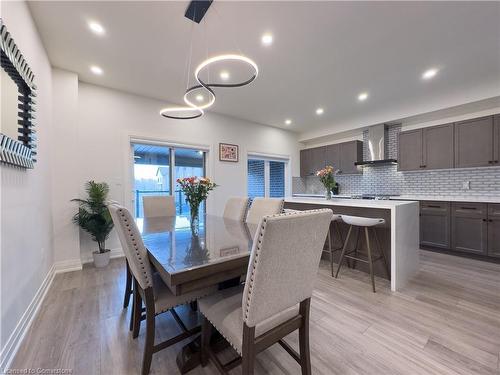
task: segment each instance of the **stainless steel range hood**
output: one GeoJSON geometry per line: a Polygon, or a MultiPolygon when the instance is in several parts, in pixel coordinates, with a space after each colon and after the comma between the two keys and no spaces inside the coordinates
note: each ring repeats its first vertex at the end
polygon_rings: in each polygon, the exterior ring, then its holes
{"type": "Polygon", "coordinates": [[[386,127],[384,124],[372,126],[368,130],[368,138],[366,146],[368,151],[368,159],[361,162],[356,162],[355,165],[358,166],[371,166],[393,164],[397,164],[397,159],[390,159],[386,158],[385,151],[385,145],[387,138],[387,132],[386,127]]]}

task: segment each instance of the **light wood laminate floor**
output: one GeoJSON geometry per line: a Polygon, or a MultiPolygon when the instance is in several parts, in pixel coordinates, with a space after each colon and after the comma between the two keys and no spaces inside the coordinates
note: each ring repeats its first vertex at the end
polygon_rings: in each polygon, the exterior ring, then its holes
{"type": "MultiPolygon", "coordinates": [[[[500,375],[500,265],[424,251],[421,251],[421,272],[402,292],[390,293],[388,281],[377,279],[377,294],[372,294],[368,274],[343,268],[337,281],[330,276],[327,261],[321,264],[312,301],[311,330],[312,374],[495,374],[500,375]]],[[[13,368],[72,368],[74,374],[139,374],[144,338],[144,327],[138,339],[133,340],[128,330],[129,311],[121,309],[125,275],[124,259],[115,259],[107,269],[96,269],[88,265],[81,271],[57,275],[48,294],[13,363],[13,368]]],[[[256,374],[300,374],[299,366],[276,344],[257,356],[256,374]]],[[[184,342],[153,355],[151,374],[176,374],[175,356],[184,342]]],[[[157,325],[157,338],[163,339],[179,331],[170,314],[164,314],[157,325]]],[[[191,374],[216,374],[214,366],[210,365],[205,368],[196,368],[191,374]]],[[[193,324],[198,317],[188,309],[181,309],[182,316],[193,324]]],[[[293,334],[286,338],[293,346],[298,347],[298,336],[293,334]]],[[[237,374],[242,370],[238,367],[230,373],[237,374]]]]}

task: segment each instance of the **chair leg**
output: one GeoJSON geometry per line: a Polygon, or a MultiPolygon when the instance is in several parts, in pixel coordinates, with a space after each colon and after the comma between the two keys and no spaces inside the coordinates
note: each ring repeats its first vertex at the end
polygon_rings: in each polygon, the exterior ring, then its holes
{"type": "Polygon", "coordinates": [[[329,226],[327,235],[328,239],[329,253],[330,261],[330,265],[332,277],[333,277],[334,271],[333,260],[334,262],[333,255],[332,242],[331,235],[331,231],[329,226]]]}
{"type": "Polygon", "coordinates": [[[134,327],[135,311],[136,299],[135,292],[132,292],[132,307],[130,311],[130,316],[129,331],[133,331],[134,327]]]}
{"type": "Polygon", "coordinates": [[[373,291],[375,294],[375,282],[374,278],[373,265],[371,249],[369,237],[369,234],[368,227],[365,227],[365,233],[367,249],[368,261],[369,268],[372,285],[373,291]]]}
{"type": "Polygon", "coordinates": [[[145,290],[146,298],[146,333],[142,369],[142,375],[148,375],[150,371],[151,364],[154,351],[155,331],[155,321],[154,300],[152,288],[148,288],[145,290]]]}
{"type": "Polygon", "coordinates": [[[254,373],[255,355],[256,357],[255,348],[255,327],[249,327],[244,323],[243,331],[242,352],[242,375],[253,375],[254,373]]]}
{"type": "Polygon", "coordinates": [[[133,300],[134,305],[132,310],[133,312],[133,332],[132,334],[134,339],[138,337],[140,329],[141,322],[142,308],[142,299],[138,290],[138,285],[137,281],[134,280],[134,287],[133,291],[134,295],[133,300]]]}
{"type": "Polygon", "coordinates": [[[385,269],[389,280],[391,279],[390,274],[389,266],[387,260],[385,253],[382,248],[378,237],[377,232],[375,228],[373,228],[373,230],[375,238],[377,245],[378,250],[380,253],[382,257],[383,261],[385,265],[385,269]]]}
{"type": "Polygon", "coordinates": [[[128,263],[128,261],[126,261],[126,283],[124,297],[123,308],[127,308],[129,305],[130,298],[132,294],[132,276],[128,263]]]}
{"type": "Polygon", "coordinates": [[[338,275],[343,262],[346,251],[348,245],[352,230],[352,224],[349,228],[349,230],[346,239],[344,243],[343,249],[340,257],[338,266],[336,274],[335,273],[335,278],[338,278],[338,275]]]}
{"type": "Polygon", "coordinates": [[[301,371],[302,375],[311,375],[311,361],[310,357],[309,336],[309,324],[310,302],[310,298],[300,303],[300,313],[302,316],[302,323],[299,329],[299,339],[300,357],[301,371]]]}
{"type": "Polygon", "coordinates": [[[201,363],[202,367],[205,367],[208,363],[209,353],[207,352],[211,349],[209,347],[212,328],[211,324],[206,317],[203,316],[202,319],[203,319],[202,323],[201,344],[201,350],[200,355],[201,363]]]}

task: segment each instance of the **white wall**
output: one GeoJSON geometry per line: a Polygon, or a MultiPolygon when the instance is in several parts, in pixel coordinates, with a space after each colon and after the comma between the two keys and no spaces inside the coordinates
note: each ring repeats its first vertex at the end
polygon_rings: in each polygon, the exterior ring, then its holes
{"type": "MultiPolygon", "coordinates": [[[[130,137],[155,139],[186,144],[204,146],[210,148],[207,173],[220,186],[212,192],[207,205],[208,211],[214,213],[221,213],[227,197],[246,195],[247,152],[254,152],[289,156],[293,175],[298,175],[298,145],[296,133],[211,113],[195,120],[172,120],[161,117],[158,111],[166,105],[159,101],[129,94],[80,82],[78,93],[78,145],[76,151],[79,159],[74,167],[67,169],[65,178],[78,181],[81,193],[84,182],[91,179],[109,182],[111,191],[111,198],[131,206],[132,175],[129,142],[130,137]],[[218,162],[218,142],[237,143],[240,147],[240,161],[236,163],[218,162]]],[[[83,259],[87,259],[90,251],[96,246],[84,238],[81,243],[83,259]]],[[[119,246],[114,234],[107,245],[112,249],[119,246]]]]}
{"type": "Polygon", "coordinates": [[[55,262],[59,262],[59,266],[64,265],[66,269],[70,268],[81,269],[80,256],[79,233],[78,227],[73,224],[71,219],[76,210],[76,204],[69,200],[78,197],[80,188],[78,180],[68,177],[72,174],[67,172],[78,168],[78,158],[75,152],[78,146],[78,78],[77,74],[53,68],[52,73],[53,82],[52,86],[54,107],[53,118],[53,128],[51,136],[52,144],[51,160],[52,164],[52,203],[55,262]]]}
{"type": "Polygon", "coordinates": [[[6,343],[10,343],[9,338],[53,265],[50,163],[50,141],[52,114],[51,67],[26,4],[22,2],[2,2],[1,15],[7,27],[35,75],[35,82],[38,87],[37,107],[38,159],[34,169],[26,171],[4,165],[0,166],[1,180],[1,247],[0,251],[1,273],[0,299],[1,303],[1,329],[0,340],[2,351],[6,348],[6,343]]]}

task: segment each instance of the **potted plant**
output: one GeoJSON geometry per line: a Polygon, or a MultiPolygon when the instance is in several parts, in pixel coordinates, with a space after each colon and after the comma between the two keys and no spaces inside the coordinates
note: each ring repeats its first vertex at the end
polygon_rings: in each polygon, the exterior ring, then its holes
{"type": "Polygon", "coordinates": [[[336,184],[334,176],[334,168],[331,166],[326,166],[325,168],[320,170],[316,172],[316,174],[320,179],[320,180],[326,189],[326,199],[329,199],[328,200],[332,198],[332,191],[336,186],[336,184]]]}
{"type": "Polygon", "coordinates": [[[210,191],[218,186],[208,178],[204,177],[186,177],[184,178],[177,179],[177,182],[180,186],[180,188],[185,195],[186,201],[190,207],[190,220],[191,228],[196,235],[198,231],[199,215],[199,207],[201,203],[207,199],[210,191]]]}
{"type": "Polygon", "coordinates": [[[92,239],[98,244],[98,250],[93,252],[94,265],[97,267],[105,267],[109,262],[110,250],[105,248],[105,242],[113,228],[113,222],[106,204],[107,196],[109,192],[109,186],[105,183],[97,183],[94,181],[88,181],[85,186],[87,195],[87,199],[71,199],[75,202],[78,202],[79,206],[78,211],[73,218],[73,222],[86,232],[90,234],[92,239]]]}

